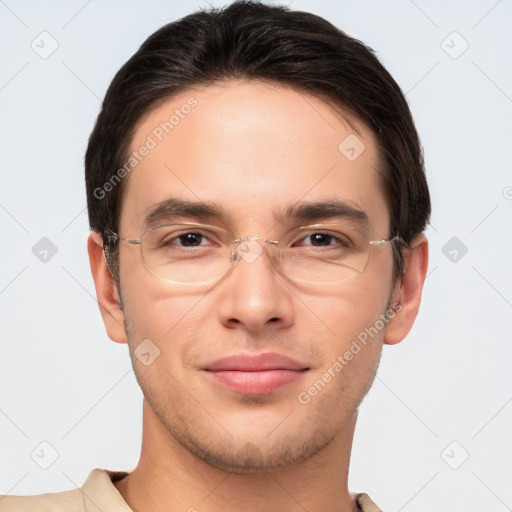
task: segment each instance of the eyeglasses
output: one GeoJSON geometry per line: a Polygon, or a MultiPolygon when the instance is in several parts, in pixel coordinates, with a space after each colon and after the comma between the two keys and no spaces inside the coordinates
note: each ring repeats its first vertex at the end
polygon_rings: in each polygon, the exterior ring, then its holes
{"type": "Polygon", "coordinates": [[[288,231],[278,240],[271,240],[253,236],[234,238],[233,233],[219,226],[188,222],[182,222],[155,226],[147,229],[139,239],[126,239],[110,230],[105,231],[104,249],[108,264],[112,246],[116,240],[140,245],[142,261],[147,270],[156,277],[166,282],[185,285],[199,285],[212,284],[224,277],[240,259],[249,264],[257,260],[264,251],[264,245],[271,248],[271,257],[278,270],[284,275],[293,280],[316,284],[346,281],[364,272],[368,265],[373,247],[381,247],[389,243],[402,240],[397,236],[381,240],[369,240],[366,235],[349,225],[340,223],[318,224],[295,228],[288,231]]]}

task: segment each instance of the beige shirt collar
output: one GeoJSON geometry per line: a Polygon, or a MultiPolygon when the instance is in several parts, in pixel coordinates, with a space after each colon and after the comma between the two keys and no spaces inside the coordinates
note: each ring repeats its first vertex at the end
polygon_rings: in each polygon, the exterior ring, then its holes
{"type": "MultiPolygon", "coordinates": [[[[122,478],[128,474],[125,472],[118,472],[99,469],[94,469],[89,476],[81,489],[84,499],[84,504],[86,512],[133,512],[116,488],[113,482],[122,478]]],[[[383,512],[371,499],[367,493],[360,493],[354,496],[362,512],[383,512]]]]}
{"type": "Polygon", "coordinates": [[[84,507],[86,512],[133,512],[124,500],[122,496],[112,482],[122,478],[128,474],[125,472],[118,472],[99,469],[94,469],[89,475],[81,489],[84,499],[84,507]]]}

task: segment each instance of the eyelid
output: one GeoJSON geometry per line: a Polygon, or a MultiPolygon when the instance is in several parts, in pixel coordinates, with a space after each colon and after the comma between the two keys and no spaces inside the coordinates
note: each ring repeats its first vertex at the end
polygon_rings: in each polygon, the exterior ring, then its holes
{"type": "Polygon", "coordinates": [[[176,222],[172,223],[159,224],[151,227],[145,233],[149,233],[160,228],[175,227],[177,231],[172,235],[172,239],[182,236],[188,233],[192,233],[197,232],[212,242],[215,237],[223,243],[222,236],[227,233],[226,243],[228,242],[231,236],[230,232],[224,228],[212,225],[192,222],[176,222]]]}
{"type": "MultiPolygon", "coordinates": [[[[365,233],[355,227],[348,224],[336,224],[325,222],[323,223],[318,223],[302,226],[296,226],[292,227],[279,236],[276,240],[285,240],[289,238],[303,234],[305,237],[308,231],[315,232],[326,232],[334,234],[337,233],[348,238],[353,234],[353,236],[360,236],[366,238],[365,233]]],[[[147,229],[146,233],[159,228],[174,226],[180,227],[185,232],[188,230],[209,231],[218,235],[216,236],[227,234],[227,237],[233,240],[241,237],[236,237],[232,231],[225,227],[195,222],[183,221],[181,222],[174,222],[154,225],[147,229]]],[[[267,238],[264,235],[259,238],[267,238]]]]}
{"type": "Polygon", "coordinates": [[[323,229],[336,231],[338,229],[347,229],[353,231],[358,231],[355,227],[348,224],[344,224],[338,223],[336,224],[332,223],[325,222],[323,223],[319,223],[301,226],[295,229],[310,229],[319,230],[323,229]]]}
{"type": "Polygon", "coordinates": [[[218,226],[193,222],[174,222],[168,223],[158,224],[154,226],[149,227],[146,231],[147,232],[160,228],[176,226],[176,227],[180,227],[185,230],[188,229],[194,230],[193,229],[209,230],[218,231],[225,231],[230,232],[225,228],[218,226]]]}
{"type": "Polygon", "coordinates": [[[299,235],[301,239],[306,238],[315,234],[325,234],[333,237],[339,239],[346,239],[350,240],[351,235],[356,232],[348,229],[340,229],[339,227],[336,229],[331,228],[322,226],[316,226],[314,227],[311,226],[307,227],[303,227],[299,228],[295,231],[291,231],[289,235],[295,234],[299,235]]]}
{"type": "Polygon", "coordinates": [[[288,236],[293,233],[304,233],[309,231],[314,232],[322,232],[337,233],[341,235],[348,236],[353,233],[362,236],[366,236],[363,232],[350,225],[341,225],[339,224],[335,225],[323,223],[321,224],[315,224],[304,226],[295,227],[290,229],[284,234],[282,238],[288,236]]]}

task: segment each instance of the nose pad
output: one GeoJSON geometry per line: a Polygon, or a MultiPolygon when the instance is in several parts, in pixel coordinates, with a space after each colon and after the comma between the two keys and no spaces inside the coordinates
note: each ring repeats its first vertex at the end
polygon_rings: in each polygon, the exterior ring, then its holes
{"type": "Polygon", "coordinates": [[[239,258],[250,264],[257,260],[264,251],[262,245],[258,242],[256,237],[248,237],[241,240],[238,244],[236,248],[235,253],[237,259],[239,258]]]}
{"type": "Polygon", "coordinates": [[[246,263],[250,264],[255,262],[265,251],[265,243],[271,246],[269,255],[272,266],[277,269],[279,268],[279,263],[281,259],[281,255],[278,246],[279,242],[274,240],[267,240],[256,237],[247,237],[235,240],[237,246],[234,252],[230,256],[229,261],[233,263],[241,259],[246,263]]]}
{"type": "Polygon", "coordinates": [[[233,274],[240,259],[249,265],[257,261],[261,258],[265,258],[265,244],[272,246],[268,248],[269,254],[268,253],[269,261],[262,261],[268,271],[269,271],[279,280],[289,280],[288,276],[283,272],[281,260],[282,256],[279,250],[279,241],[261,239],[258,237],[247,237],[243,239],[238,239],[234,241],[237,246],[230,255],[228,259],[230,266],[226,273],[219,280],[224,280],[233,274]]]}

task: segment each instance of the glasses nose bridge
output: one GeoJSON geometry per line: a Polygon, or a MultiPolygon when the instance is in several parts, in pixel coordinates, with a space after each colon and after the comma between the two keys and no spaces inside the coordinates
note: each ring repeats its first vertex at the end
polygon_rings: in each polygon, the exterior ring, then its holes
{"type": "Polygon", "coordinates": [[[229,260],[232,264],[242,258],[247,263],[252,263],[265,251],[265,247],[269,246],[273,247],[273,252],[270,256],[272,261],[279,258],[279,241],[251,235],[248,235],[243,237],[234,239],[232,243],[236,245],[235,249],[230,254],[229,260]]]}

